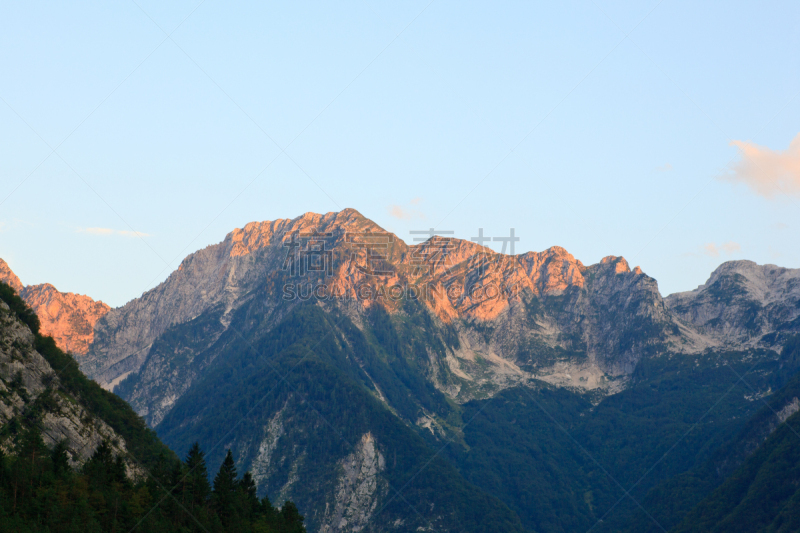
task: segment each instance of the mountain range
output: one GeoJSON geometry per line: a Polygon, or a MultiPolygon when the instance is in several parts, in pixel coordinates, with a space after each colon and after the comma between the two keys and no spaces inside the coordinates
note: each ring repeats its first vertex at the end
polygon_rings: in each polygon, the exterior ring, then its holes
{"type": "MultiPolygon", "coordinates": [[[[309,531],[595,531],[691,530],[702,515],[710,526],[734,516],[739,503],[714,504],[736,479],[756,480],[767,462],[793,433],[782,430],[800,405],[794,377],[800,365],[795,337],[800,330],[800,271],[745,261],[724,262],[697,290],[661,297],[656,280],[614,255],[587,267],[561,247],[515,255],[499,254],[477,243],[434,235],[412,246],[350,208],[339,212],[252,223],[229,233],[222,242],[193,253],[160,285],[118,308],[45,285],[25,286],[0,259],[0,275],[40,316],[42,330],[73,355],[86,375],[127,401],[168,446],[182,456],[198,440],[215,468],[229,449],[271,501],[294,500],[306,513],[309,531]]],[[[774,516],[757,527],[774,527],[774,516]]]]}

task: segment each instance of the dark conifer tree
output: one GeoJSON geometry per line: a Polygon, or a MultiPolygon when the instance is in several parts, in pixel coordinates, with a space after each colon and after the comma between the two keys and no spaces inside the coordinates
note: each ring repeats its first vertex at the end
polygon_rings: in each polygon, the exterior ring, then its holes
{"type": "Polygon", "coordinates": [[[208,475],[204,452],[199,448],[199,443],[195,443],[189,451],[185,461],[185,465],[187,472],[185,476],[185,484],[187,495],[187,501],[191,509],[201,507],[205,505],[210,495],[211,491],[210,485],[208,481],[208,475]]]}
{"type": "Polygon", "coordinates": [[[238,487],[236,467],[231,451],[228,450],[225,458],[214,480],[213,497],[214,506],[222,521],[226,526],[233,516],[235,509],[236,492],[238,487]]]}
{"type": "Polygon", "coordinates": [[[281,531],[285,531],[287,533],[301,533],[306,531],[303,524],[304,518],[299,512],[299,511],[295,504],[291,501],[286,501],[281,510],[280,515],[283,520],[282,529],[281,531]]]}
{"type": "Polygon", "coordinates": [[[63,477],[70,473],[69,458],[67,452],[67,444],[65,440],[62,440],[57,443],[52,450],[50,455],[51,457],[53,472],[58,477],[63,477]]]}
{"type": "Polygon", "coordinates": [[[245,515],[249,520],[252,516],[259,512],[261,502],[259,502],[257,495],[257,486],[250,473],[246,471],[239,483],[239,490],[243,503],[245,515]]]}
{"type": "Polygon", "coordinates": [[[91,480],[99,485],[108,485],[113,482],[122,483],[127,483],[126,468],[121,456],[115,457],[109,440],[104,440],[98,447],[93,455],[84,465],[83,469],[86,474],[91,480]]]}

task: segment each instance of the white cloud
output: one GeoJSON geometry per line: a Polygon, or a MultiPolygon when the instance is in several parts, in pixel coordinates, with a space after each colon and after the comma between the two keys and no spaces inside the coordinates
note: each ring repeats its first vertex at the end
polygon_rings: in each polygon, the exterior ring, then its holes
{"type": "Polygon", "coordinates": [[[10,221],[5,220],[0,222],[0,233],[19,228],[23,226],[30,227],[34,227],[36,226],[32,223],[21,219],[15,218],[10,221]]]}
{"type": "Polygon", "coordinates": [[[408,212],[398,205],[391,205],[388,209],[391,216],[398,219],[407,219],[411,218],[408,212]]]}
{"type": "Polygon", "coordinates": [[[733,241],[729,241],[718,246],[716,243],[708,243],[702,246],[702,254],[712,257],[719,257],[721,253],[727,255],[729,255],[742,250],[740,244],[733,241]]]}
{"type": "Polygon", "coordinates": [[[660,172],[667,172],[673,170],[673,166],[669,163],[665,163],[664,165],[656,167],[655,171],[660,172]]]}
{"type": "Polygon", "coordinates": [[[702,248],[704,254],[713,257],[719,257],[719,249],[716,244],[712,243],[706,243],[702,248]]]}
{"type": "Polygon", "coordinates": [[[722,244],[721,248],[725,254],[730,254],[741,251],[741,247],[740,244],[732,241],[722,244]]]}
{"type": "Polygon", "coordinates": [[[787,150],[783,151],[775,151],[769,148],[756,145],[748,141],[732,141],[731,144],[739,148],[741,152],[741,157],[739,161],[733,164],[730,173],[719,177],[720,179],[734,183],[743,183],[760,196],[770,199],[780,195],[787,195],[800,196],[800,133],[791,142],[787,150]]]}
{"type": "MultiPolygon", "coordinates": [[[[403,220],[418,219],[424,219],[425,217],[421,211],[414,209],[405,208],[397,204],[393,204],[388,207],[389,215],[395,218],[403,220]]],[[[416,205],[421,202],[421,198],[417,197],[410,201],[410,205],[416,205]]]]}
{"type": "Polygon", "coordinates": [[[125,236],[134,237],[149,237],[150,235],[145,233],[136,231],[119,230],[115,232],[117,234],[125,236]]]}
{"type": "Polygon", "coordinates": [[[110,235],[114,233],[114,229],[93,227],[94,228],[87,228],[78,231],[81,232],[86,233],[94,235],[110,235]]]}
{"type": "Polygon", "coordinates": [[[79,233],[86,233],[92,235],[103,236],[118,235],[128,237],[149,237],[150,235],[145,233],[126,230],[115,230],[110,228],[92,227],[90,228],[80,228],[76,231],[79,233]]]}

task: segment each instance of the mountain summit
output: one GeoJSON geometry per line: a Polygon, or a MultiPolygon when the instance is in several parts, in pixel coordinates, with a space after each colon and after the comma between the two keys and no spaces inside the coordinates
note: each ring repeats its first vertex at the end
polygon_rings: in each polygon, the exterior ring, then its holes
{"type": "MultiPolygon", "coordinates": [[[[164,283],[99,319],[95,329],[95,341],[81,365],[89,375],[110,388],[132,373],[140,372],[156,340],[171,328],[211,314],[218,315],[205,342],[210,342],[227,329],[239,309],[258,297],[266,328],[276,325],[294,307],[312,298],[324,307],[342,309],[356,319],[376,304],[392,315],[406,313],[405,302],[414,301],[441,327],[450,328],[459,345],[432,368],[439,387],[461,401],[534,378],[583,389],[618,390],[645,351],[672,343],[680,350],[692,349],[693,339],[678,338],[683,326],[669,313],[658,292],[657,282],[637,269],[632,272],[624,258],[609,256],[596,265],[585,266],[561,247],[510,256],[465,240],[436,236],[411,246],[355,211],[347,209],[337,213],[307,213],[297,218],[251,223],[228,234],[222,242],[189,255],[164,283]],[[644,328],[654,331],[644,340],[636,333],[644,328]]],[[[168,397],[176,397],[171,386],[168,397]]]]}
{"type": "Polygon", "coordinates": [[[692,324],[705,334],[709,335],[730,346],[757,346],[761,344],[771,345],[781,337],[800,328],[800,269],[791,269],[770,265],[759,265],[751,261],[741,260],[723,263],[712,273],[707,282],[694,290],[670,295],[666,300],[671,309],[682,319],[692,324]]]}
{"type": "Polygon", "coordinates": [[[20,280],[4,260],[0,259],[0,280],[10,285],[37,314],[41,323],[41,330],[44,335],[53,337],[60,349],[78,355],[85,354],[94,338],[94,328],[97,321],[109,311],[110,307],[101,301],[96,301],[87,296],[73,293],[64,293],[59,291],[52,285],[48,283],[24,286],[20,280]]]}

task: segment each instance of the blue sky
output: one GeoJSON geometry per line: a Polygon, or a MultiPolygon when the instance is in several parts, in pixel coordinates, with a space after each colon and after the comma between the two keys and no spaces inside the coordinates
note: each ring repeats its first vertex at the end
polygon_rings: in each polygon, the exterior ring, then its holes
{"type": "Polygon", "coordinates": [[[271,3],[203,1],[139,2],[2,3],[0,16],[0,254],[27,284],[46,282],[120,306],[165,278],[188,253],[223,239],[226,232],[250,222],[353,207],[410,243],[409,231],[435,227],[469,239],[482,227],[486,235],[507,235],[512,226],[520,238],[516,253],[561,245],[588,265],[607,255],[622,255],[658,280],[663,294],[694,288],[720,263],[733,258],[800,268],[800,141],[792,143],[800,132],[800,4],[793,2],[586,1],[497,3],[448,1],[271,3]]]}

